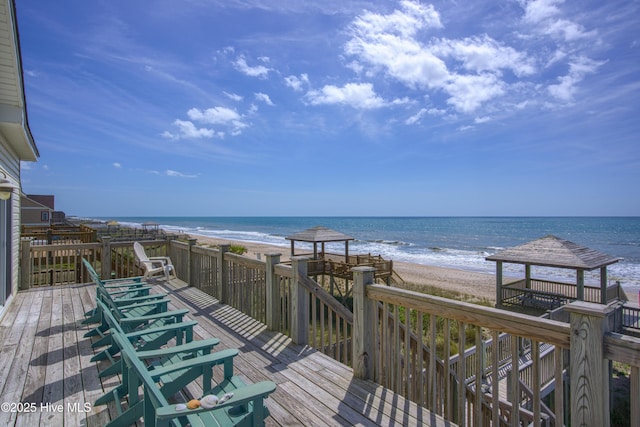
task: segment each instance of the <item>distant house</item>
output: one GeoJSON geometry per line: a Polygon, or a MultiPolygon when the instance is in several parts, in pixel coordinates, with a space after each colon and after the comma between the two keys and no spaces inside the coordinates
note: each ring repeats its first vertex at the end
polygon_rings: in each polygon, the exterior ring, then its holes
{"type": "Polygon", "coordinates": [[[0,2],[0,44],[1,48],[0,61],[0,130],[0,317],[11,301],[13,295],[17,292],[19,279],[19,258],[21,201],[20,161],[37,161],[39,153],[28,125],[21,55],[14,0],[0,2]]]}
{"type": "Polygon", "coordinates": [[[52,224],[54,210],[53,205],[53,196],[43,196],[23,195],[21,198],[21,225],[26,226],[48,226],[52,224]]]}

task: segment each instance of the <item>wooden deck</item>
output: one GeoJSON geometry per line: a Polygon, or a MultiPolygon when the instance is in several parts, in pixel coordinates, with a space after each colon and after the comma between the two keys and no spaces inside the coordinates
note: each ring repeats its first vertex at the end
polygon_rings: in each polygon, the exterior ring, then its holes
{"type": "MultiPolygon", "coordinates": [[[[277,389],[266,402],[271,414],[266,425],[350,426],[355,425],[451,425],[389,390],[371,382],[355,379],[351,369],[312,349],[294,344],[284,335],[268,331],[264,325],[196,289],[187,287],[177,280],[172,283],[157,283],[158,291],[170,292],[174,308],[189,308],[190,318],[199,322],[196,331],[197,339],[216,337],[223,343],[218,348],[239,348],[240,354],[234,361],[235,370],[247,383],[268,379],[277,383],[277,389]]],[[[101,382],[98,378],[98,365],[89,361],[94,354],[90,339],[82,337],[89,327],[80,324],[84,312],[94,307],[95,290],[93,285],[69,285],[38,288],[18,293],[0,322],[0,425],[23,426],[51,425],[62,426],[103,426],[116,411],[106,406],[92,406],[95,399],[118,383],[118,377],[101,382]]]]}

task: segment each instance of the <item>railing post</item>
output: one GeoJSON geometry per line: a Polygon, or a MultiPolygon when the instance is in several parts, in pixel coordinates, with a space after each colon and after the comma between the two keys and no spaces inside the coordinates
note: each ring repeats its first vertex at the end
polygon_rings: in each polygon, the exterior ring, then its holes
{"type": "Polygon", "coordinates": [[[109,236],[102,236],[102,246],[101,269],[101,278],[104,280],[111,278],[111,247],[110,243],[111,237],[109,236]]]}
{"type": "Polygon", "coordinates": [[[610,423],[609,374],[608,362],[604,357],[604,347],[603,343],[604,335],[609,329],[608,315],[614,311],[613,307],[599,304],[579,301],[567,305],[566,309],[570,315],[571,334],[570,339],[570,387],[571,393],[570,404],[571,424],[576,426],[593,425],[608,427],[610,423]]]}
{"type": "MultiPolygon", "coordinates": [[[[192,281],[194,268],[193,263],[192,250],[198,240],[195,238],[189,238],[188,241],[187,264],[187,274],[186,281],[188,286],[193,286],[192,281]]],[[[170,242],[167,243],[170,245],[170,242]]],[[[177,278],[177,273],[176,276],[177,278]]]]}
{"type": "Polygon", "coordinates": [[[354,362],[353,360],[354,377],[375,380],[376,354],[376,335],[373,331],[375,328],[375,311],[377,306],[375,301],[369,300],[366,295],[367,290],[367,286],[374,283],[374,274],[376,269],[372,267],[354,267],[352,270],[354,279],[353,292],[353,341],[352,339],[354,362]]]}
{"type": "Polygon", "coordinates": [[[20,271],[20,281],[19,290],[26,290],[30,288],[32,277],[32,270],[31,249],[31,238],[21,238],[21,248],[20,271]]]}
{"type": "Polygon", "coordinates": [[[217,271],[218,275],[217,280],[220,287],[220,303],[225,304],[228,302],[229,288],[228,290],[229,283],[229,279],[228,268],[224,259],[224,254],[230,251],[230,244],[223,244],[219,246],[218,259],[217,258],[218,267],[217,271]]]}
{"type": "Polygon", "coordinates": [[[278,279],[275,273],[275,267],[280,261],[281,254],[277,253],[265,253],[266,261],[266,325],[269,330],[278,330],[280,323],[280,301],[279,284],[278,279]]]}
{"type": "Polygon", "coordinates": [[[293,287],[291,297],[292,314],[291,329],[292,340],[298,344],[307,344],[309,333],[309,296],[305,288],[299,282],[299,277],[307,276],[308,268],[308,257],[297,256],[291,258],[292,263],[293,287]]]}

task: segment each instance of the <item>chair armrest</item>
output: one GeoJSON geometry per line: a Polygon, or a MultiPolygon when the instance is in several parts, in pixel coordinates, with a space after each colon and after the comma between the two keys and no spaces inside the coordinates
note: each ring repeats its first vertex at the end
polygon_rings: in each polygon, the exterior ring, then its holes
{"type": "Polygon", "coordinates": [[[159,408],[155,411],[158,419],[169,419],[218,409],[231,406],[241,405],[259,399],[265,398],[270,394],[275,391],[276,387],[275,383],[268,381],[261,382],[245,386],[237,389],[233,391],[234,396],[222,403],[217,405],[210,409],[200,408],[189,410],[175,411],[176,404],[173,404],[159,408]]]}
{"type": "Polygon", "coordinates": [[[144,276],[134,276],[136,277],[123,278],[111,279],[101,280],[102,284],[106,286],[125,286],[129,285],[134,286],[141,284],[144,284],[143,280],[144,276]]]}
{"type": "Polygon", "coordinates": [[[165,298],[161,299],[156,299],[148,300],[132,304],[120,306],[113,304],[121,311],[126,311],[137,308],[158,305],[167,305],[172,300],[165,298]]]}
{"type": "Polygon", "coordinates": [[[184,322],[173,323],[161,326],[153,326],[146,329],[143,329],[128,333],[125,334],[125,337],[129,339],[144,337],[148,335],[165,332],[176,330],[191,329],[199,323],[196,321],[182,321],[184,322]]]}
{"type": "Polygon", "coordinates": [[[145,285],[138,285],[140,286],[124,288],[120,286],[114,286],[104,287],[102,291],[107,293],[112,296],[117,296],[121,294],[134,293],[138,293],[142,296],[149,295],[149,291],[152,289],[151,286],[145,285]]]}
{"type": "Polygon", "coordinates": [[[127,306],[134,305],[141,302],[150,302],[156,300],[163,299],[169,295],[165,293],[160,293],[158,294],[154,294],[142,296],[125,298],[120,298],[113,300],[114,304],[122,308],[127,306]]]}
{"type": "Polygon", "coordinates": [[[176,318],[181,318],[185,315],[189,313],[189,309],[182,309],[180,310],[176,310],[165,312],[148,315],[142,316],[122,318],[120,321],[121,324],[138,323],[175,317],[176,318]]]}
{"type": "Polygon", "coordinates": [[[156,368],[149,372],[150,375],[155,382],[162,376],[178,371],[204,366],[204,367],[222,364],[233,360],[239,353],[237,349],[226,349],[213,353],[186,360],[166,366],[156,368]]]}
{"type": "Polygon", "coordinates": [[[188,353],[205,349],[211,349],[220,343],[220,340],[216,338],[211,338],[211,339],[192,341],[188,343],[165,348],[154,350],[138,351],[136,354],[139,359],[145,359],[170,356],[181,353],[188,353]]]}

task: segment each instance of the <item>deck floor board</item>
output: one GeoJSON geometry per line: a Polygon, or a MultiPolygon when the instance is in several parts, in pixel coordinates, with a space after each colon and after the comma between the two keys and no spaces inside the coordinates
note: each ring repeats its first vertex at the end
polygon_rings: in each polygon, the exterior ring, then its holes
{"type": "MultiPolygon", "coordinates": [[[[240,353],[234,360],[235,373],[250,383],[266,380],[273,381],[279,386],[266,402],[271,414],[265,423],[270,426],[320,425],[448,425],[438,417],[432,418],[429,412],[389,390],[371,382],[355,379],[350,368],[306,346],[294,344],[290,338],[266,329],[265,325],[228,306],[220,304],[215,298],[174,279],[171,283],[160,281],[155,283],[153,292],[166,292],[171,295],[170,309],[190,309],[189,318],[199,322],[194,330],[196,339],[215,337],[222,341],[215,349],[238,348],[240,353]]],[[[83,337],[90,327],[82,324],[83,314],[94,306],[95,289],[94,285],[70,285],[62,287],[41,287],[18,293],[0,322],[0,402],[36,403],[37,412],[0,413],[0,424],[20,426],[51,425],[68,426],[73,425],[102,426],[115,414],[115,406],[93,406],[95,399],[119,383],[118,376],[102,380],[96,375],[105,366],[89,361],[97,350],[91,348],[91,339],[83,337]],[[64,409],[60,412],[40,408],[48,403],[64,409]],[[86,413],[84,403],[89,404],[86,413]]],[[[193,386],[187,391],[194,395],[202,392],[201,386],[193,386]]],[[[217,369],[213,378],[219,378],[221,369],[217,369]]]]}

